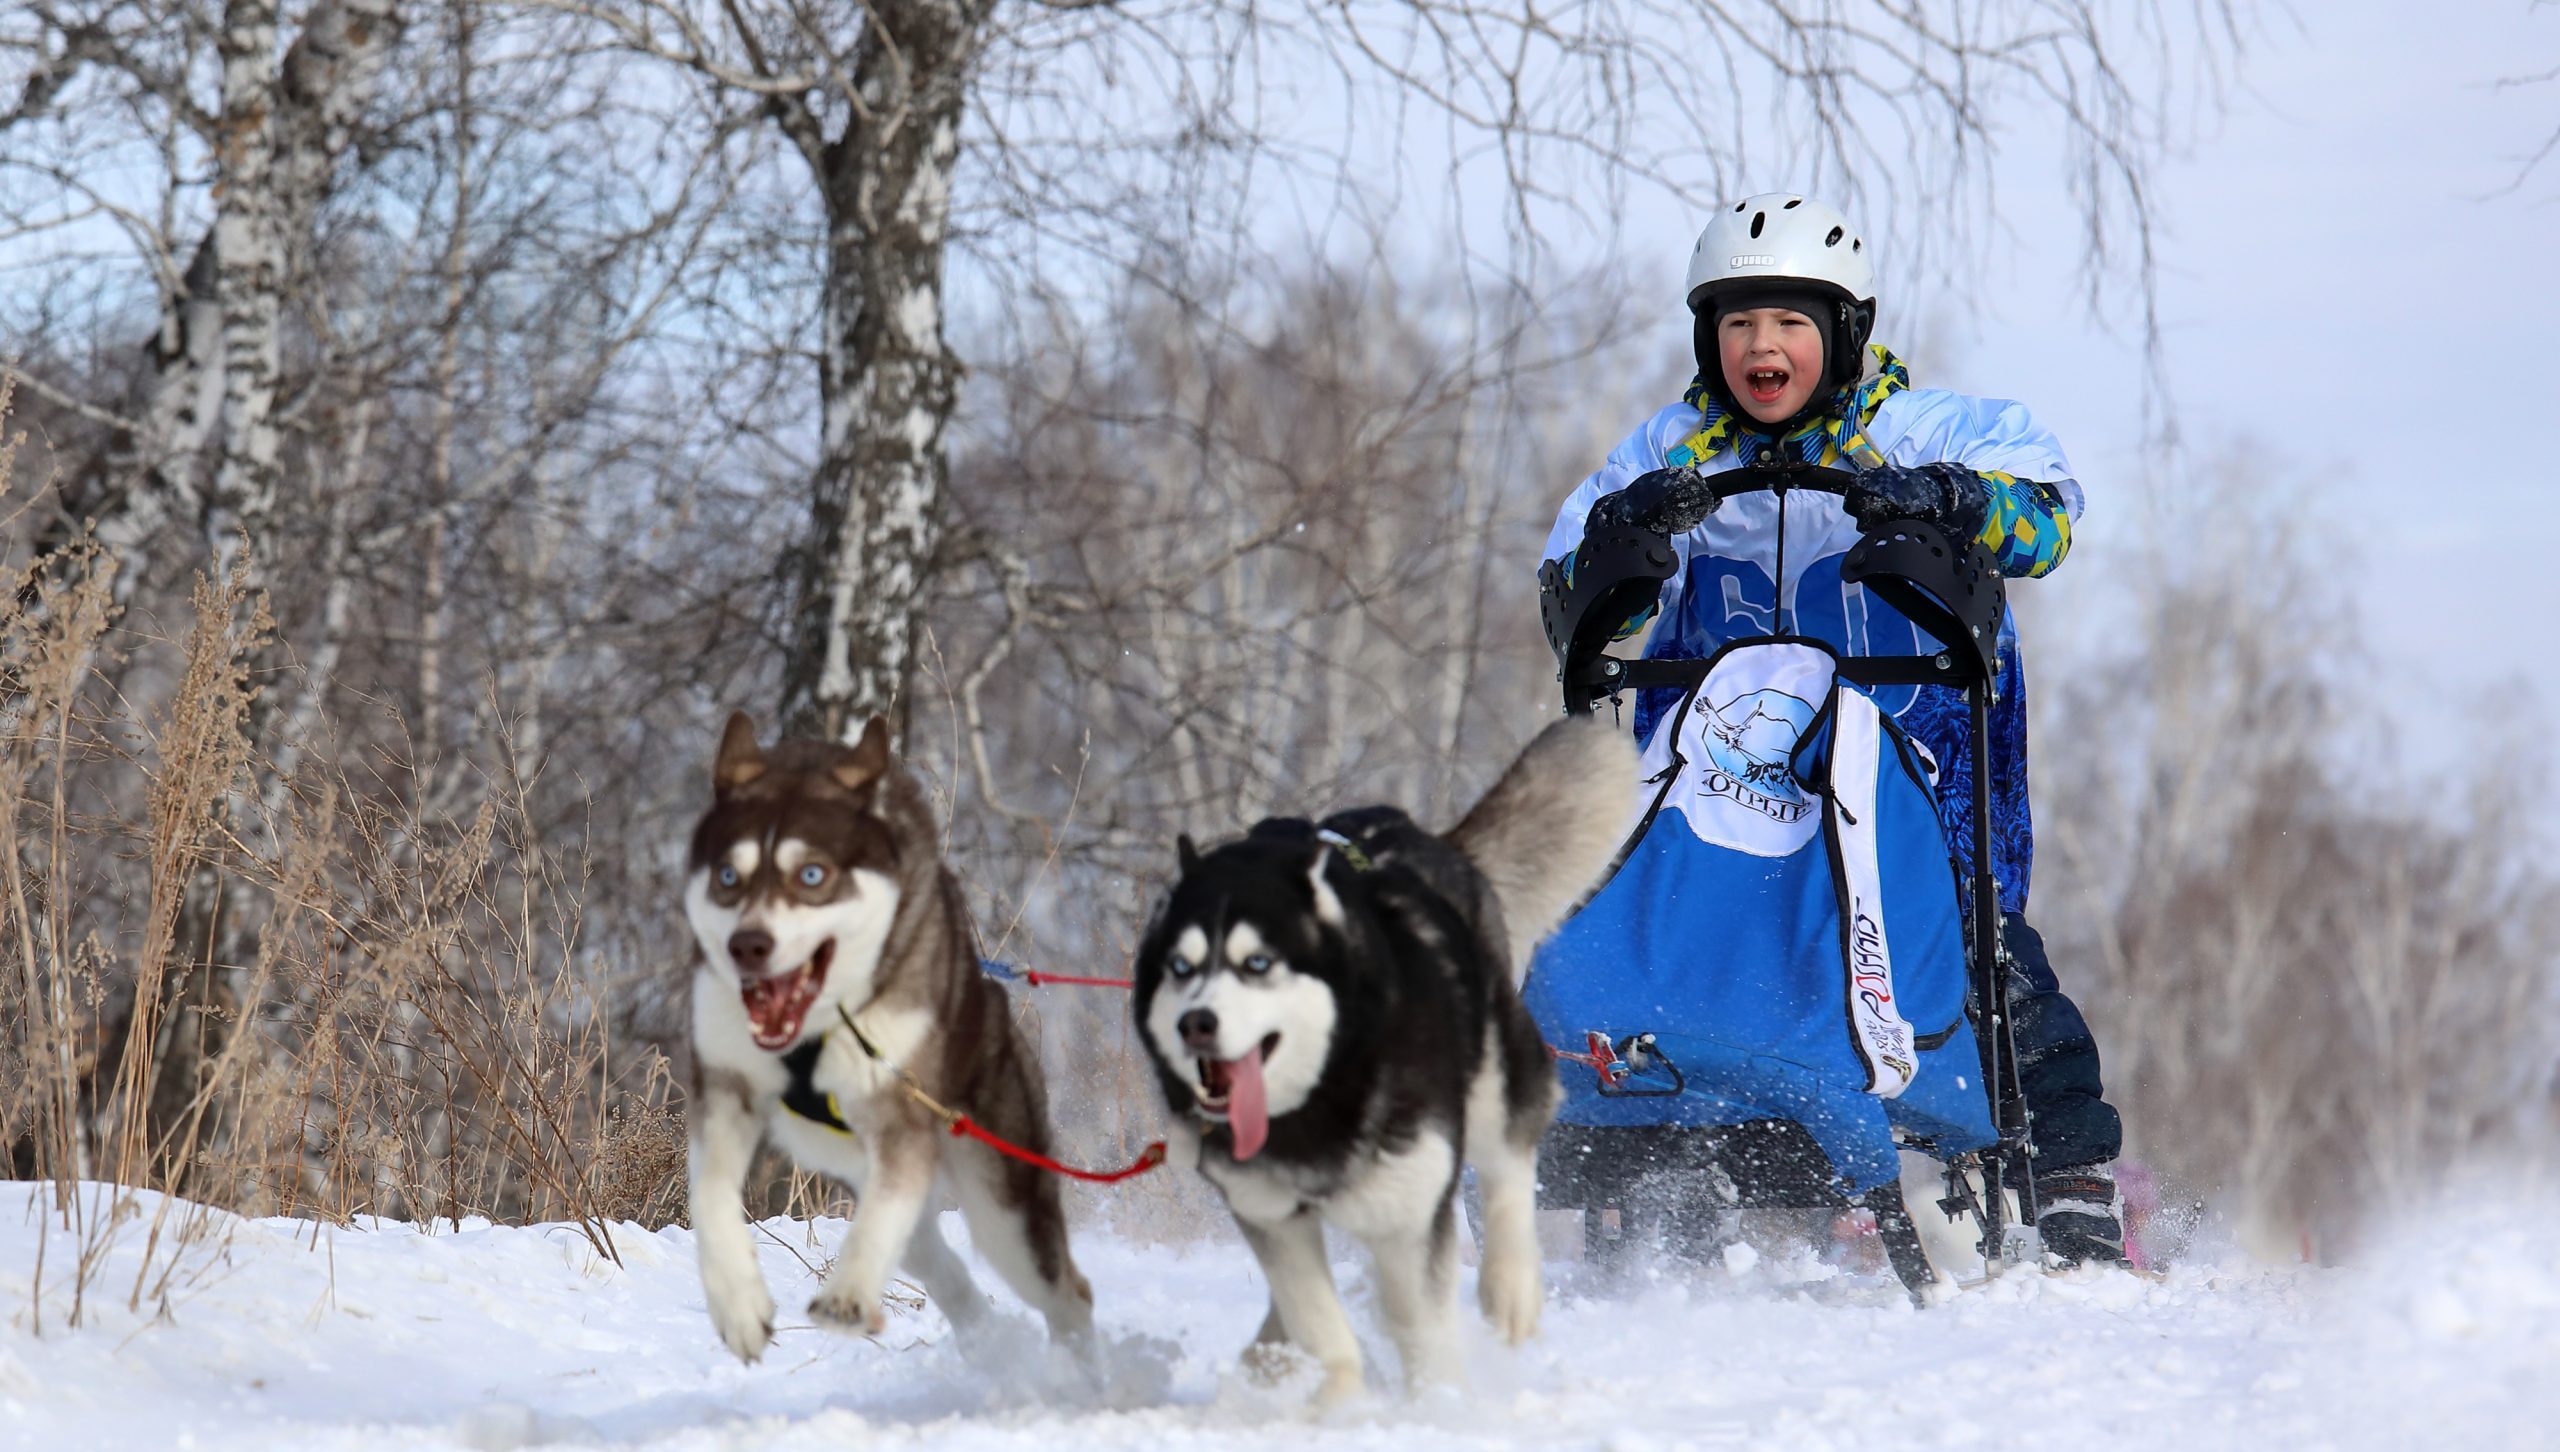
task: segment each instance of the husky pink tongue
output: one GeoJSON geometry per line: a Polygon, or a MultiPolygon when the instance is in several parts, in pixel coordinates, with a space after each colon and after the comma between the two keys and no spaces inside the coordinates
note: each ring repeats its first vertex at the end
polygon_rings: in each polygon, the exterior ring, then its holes
{"type": "Polygon", "coordinates": [[[1268,1128],[1267,1101],[1261,1050],[1259,1045],[1240,1058],[1225,1065],[1230,1082],[1227,1118],[1232,1138],[1232,1154],[1237,1161],[1248,1160],[1258,1153],[1266,1142],[1268,1128]]]}

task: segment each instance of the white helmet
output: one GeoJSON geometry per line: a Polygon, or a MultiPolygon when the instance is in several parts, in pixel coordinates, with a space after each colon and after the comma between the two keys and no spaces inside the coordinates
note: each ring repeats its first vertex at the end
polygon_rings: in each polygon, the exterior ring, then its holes
{"type": "Polygon", "coordinates": [[[1792,305],[1827,324],[1826,389],[1856,379],[1863,366],[1862,350],[1874,320],[1874,270],[1861,236],[1843,213],[1828,204],[1789,192],[1754,195],[1718,213],[1701,234],[1688,264],[1685,297],[1697,320],[1697,353],[1701,370],[1712,391],[1723,389],[1712,333],[1717,313],[1733,307],[1792,305]]]}
{"type": "Polygon", "coordinates": [[[1685,295],[1692,311],[1700,309],[1703,291],[1744,279],[1779,278],[1830,284],[1853,301],[1872,302],[1874,273],[1860,236],[1844,214],[1825,203],[1787,192],[1752,196],[1719,213],[1701,233],[1688,266],[1685,295]]]}

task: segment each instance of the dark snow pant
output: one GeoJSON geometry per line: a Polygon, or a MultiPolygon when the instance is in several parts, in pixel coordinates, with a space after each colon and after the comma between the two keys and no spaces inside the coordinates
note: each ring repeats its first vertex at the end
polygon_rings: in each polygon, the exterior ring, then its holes
{"type": "Polygon", "coordinates": [[[2004,914],[2004,939],[2011,958],[2010,994],[2023,1095],[2032,1114],[2038,1174],[2103,1163],[2115,1158],[2121,1150],[2121,1123],[2117,1111],[2104,1100],[2098,1049],[2080,1010],[2062,993],[2039,934],[2019,913],[2004,914]]]}

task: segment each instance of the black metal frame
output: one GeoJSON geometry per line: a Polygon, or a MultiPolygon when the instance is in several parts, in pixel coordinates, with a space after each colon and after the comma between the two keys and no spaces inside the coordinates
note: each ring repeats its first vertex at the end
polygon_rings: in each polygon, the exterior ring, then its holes
{"type": "MultiPolygon", "coordinates": [[[[2019,1226],[2032,1229],[2038,1212],[2033,1185],[2032,1117],[2024,1100],[2009,995],[2009,975],[1990,840],[1989,714],[1997,693],[1996,639],[2005,611],[2004,582],[1981,544],[1951,541],[1926,521],[1887,519],[1866,531],[1843,565],[1842,579],[1868,586],[1947,647],[1932,655],[1843,657],[1839,675],[1857,686],[1941,684],[1964,690],[1970,722],[1974,860],[1967,967],[1985,1083],[1990,1087],[1997,1142],[1991,1149],[1948,1159],[1947,1213],[1970,1211],[1982,1228],[1980,1247],[1987,1268],[2000,1266],[2008,1255],[2007,1189],[2015,1188],[2019,1226]],[[1982,1171],[1982,1192],[1977,1196],[1963,1174],[1969,1159],[1982,1171]]],[[[1607,637],[1576,620],[1550,621],[1549,637],[1559,656],[1559,680],[1568,714],[1587,714],[1628,688],[1692,687],[1703,679],[1709,662],[1694,660],[1629,660],[1600,653],[1607,637]]],[[[1846,496],[1857,477],[1845,470],[1779,463],[1746,467],[1712,476],[1718,500],[1764,490],[1781,496],[1777,550],[1784,570],[1784,494],[1799,488],[1846,496]]],[[[1588,601],[1618,601],[1611,581],[1590,581],[1588,601]]],[[[1911,1278],[1904,1254],[1896,1253],[1896,1270],[1911,1278]]],[[[1781,615],[1776,634],[1790,633],[1781,615]]]]}

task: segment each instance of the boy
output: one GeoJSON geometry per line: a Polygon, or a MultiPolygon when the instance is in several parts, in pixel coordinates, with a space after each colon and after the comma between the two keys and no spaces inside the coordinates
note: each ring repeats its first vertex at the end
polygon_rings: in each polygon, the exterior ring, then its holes
{"type": "MultiPolygon", "coordinates": [[[[2061,563],[2083,498],[2057,442],[2018,404],[1910,387],[1907,371],[1887,349],[1866,347],[1875,314],[1872,262],[1857,231],[1836,208],[1793,194],[1760,194],[1720,212],[1700,236],[1686,276],[1699,374],[1685,395],[1636,430],[1564,501],[1544,554],[1565,569],[1596,565],[1581,548],[1586,520],[1636,525],[1666,534],[1681,561],[1654,604],[1662,618],[1647,646],[1648,657],[1703,658],[1726,640],[1781,631],[1819,638],[1847,654],[1906,654],[1935,646],[1838,577],[1841,558],[1869,521],[1914,517],[1987,545],[2005,576],[2035,579],[2061,563]],[[1741,495],[1712,508],[1674,469],[1713,472],[1781,458],[1857,471],[1859,483],[1845,498],[1809,490],[1741,495]],[[1770,579],[1783,510],[1785,579],[1770,579]]],[[[1993,860],[2009,953],[2021,1078],[2034,1121],[2044,1244],[2068,1262],[2121,1262],[2123,1238],[2110,1164],[2121,1146],[2120,1119],[2104,1100],[2096,1048],[2079,1010],[2060,992],[2038,936],[2024,919],[2031,851],[2022,669],[2012,622],[2003,621],[1990,747],[1993,860]]],[[[1953,853],[1971,869],[1969,720],[1960,693],[1944,686],[1880,689],[1877,702],[1939,762],[1940,815],[1953,853]]],[[[1646,737],[1663,702],[1639,700],[1635,729],[1646,737]]]]}

